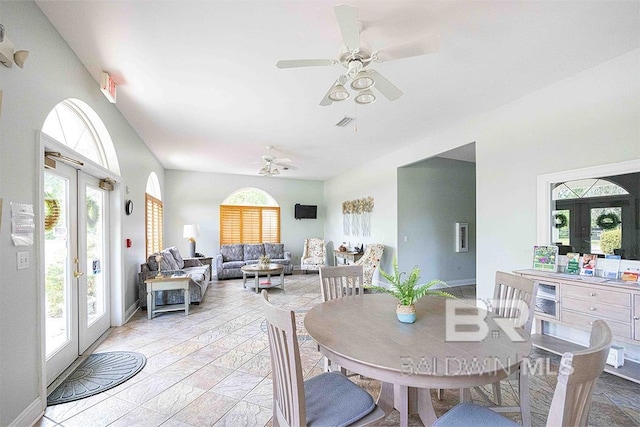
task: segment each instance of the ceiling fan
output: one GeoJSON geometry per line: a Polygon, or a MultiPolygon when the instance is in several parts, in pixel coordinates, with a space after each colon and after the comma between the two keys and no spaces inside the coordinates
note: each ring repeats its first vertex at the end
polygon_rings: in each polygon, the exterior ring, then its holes
{"type": "Polygon", "coordinates": [[[259,175],[268,176],[273,176],[281,174],[278,168],[278,166],[282,167],[284,170],[288,170],[291,166],[286,164],[293,162],[292,160],[287,158],[277,158],[271,154],[272,146],[266,146],[267,150],[267,154],[262,156],[262,166],[258,173],[259,175]]]}
{"type": "Polygon", "coordinates": [[[321,107],[350,98],[350,94],[343,85],[350,81],[350,88],[356,91],[355,102],[361,104],[369,104],[375,102],[377,95],[370,89],[374,87],[390,101],[396,100],[402,96],[403,92],[378,72],[367,67],[373,62],[382,62],[434,53],[439,49],[439,39],[435,37],[408,43],[379,51],[371,51],[367,44],[361,41],[360,36],[361,25],[358,20],[356,7],[347,5],[336,5],[334,9],[344,44],[337,59],[317,59],[281,60],[275,65],[279,68],[290,68],[320,66],[331,66],[339,64],[346,68],[346,72],[335,81],[320,102],[321,107]]]}

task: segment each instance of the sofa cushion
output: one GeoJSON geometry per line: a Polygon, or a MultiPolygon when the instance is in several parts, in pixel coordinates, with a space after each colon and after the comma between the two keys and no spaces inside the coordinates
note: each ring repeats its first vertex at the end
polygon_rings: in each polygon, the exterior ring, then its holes
{"type": "Polygon", "coordinates": [[[265,254],[271,259],[284,259],[284,243],[264,243],[265,254]]]}
{"type": "Polygon", "coordinates": [[[240,268],[247,264],[245,261],[230,261],[228,262],[223,262],[222,267],[224,268],[222,269],[227,269],[240,268]]]}
{"type": "Polygon", "coordinates": [[[221,245],[220,252],[223,258],[223,262],[236,261],[243,261],[243,244],[228,244],[224,245],[221,245]]]}
{"type": "Polygon", "coordinates": [[[265,254],[264,248],[264,244],[244,244],[244,261],[253,260],[257,260],[265,254]]]}
{"type": "Polygon", "coordinates": [[[170,251],[174,258],[177,264],[178,268],[178,269],[182,269],[184,266],[184,261],[177,247],[174,246],[167,249],[170,251]]]}

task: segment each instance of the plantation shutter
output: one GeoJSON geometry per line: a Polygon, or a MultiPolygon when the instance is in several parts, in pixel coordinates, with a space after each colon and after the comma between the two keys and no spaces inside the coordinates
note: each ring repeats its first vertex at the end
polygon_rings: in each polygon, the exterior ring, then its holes
{"type": "Polygon", "coordinates": [[[260,207],[250,207],[244,206],[242,210],[242,243],[252,244],[253,243],[262,243],[261,238],[261,222],[260,207]]]}
{"type": "Polygon", "coordinates": [[[242,206],[220,205],[220,244],[232,244],[241,243],[245,244],[258,243],[279,243],[280,239],[280,207],[242,206]]]}
{"type": "Polygon", "coordinates": [[[280,221],[280,212],[279,208],[262,208],[262,243],[280,243],[280,231],[279,227],[280,221]]]}
{"type": "Polygon", "coordinates": [[[242,242],[241,223],[241,207],[237,206],[220,206],[220,244],[229,244],[240,243],[242,242]]]}
{"type": "Polygon", "coordinates": [[[163,205],[162,201],[148,194],[145,194],[145,215],[146,221],[145,225],[146,243],[146,255],[147,257],[152,254],[161,251],[163,247],[163,205]]]}

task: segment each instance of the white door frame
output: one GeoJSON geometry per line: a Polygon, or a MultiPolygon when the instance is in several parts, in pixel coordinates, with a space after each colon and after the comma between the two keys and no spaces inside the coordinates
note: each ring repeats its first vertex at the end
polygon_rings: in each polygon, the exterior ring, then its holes
{"type": "MultiPolygon", "coordinates": [[[[124,212],[122,177],[104,168],[100,165],[76,152],[43,132],[38,131],[36,136],[37,140],[38,153],[36,157],[36,174],[37,192],[35,212],[40,219],[44,218],[44,160],[45,151],[54,151],[83,162],[81,169],[92,175],[112,179],[115,183],[110,199],[110,209],[111,213],[110,226],[110,274],[111,326],[121,326],[125,321],[125,285],[122,230],[123,210],[124,212]]],[[[44,246],[44,228],[38,222],[36,227],[37,237],[35,243],[35,250],[38,255],[37,271],[38,283],[38,313],[37,326],[40,331],[40,355],[41,363],[40,368],[41,410],[45,410],[47,397],[46,364],[46,342],[45,291],[44,246]]]]}

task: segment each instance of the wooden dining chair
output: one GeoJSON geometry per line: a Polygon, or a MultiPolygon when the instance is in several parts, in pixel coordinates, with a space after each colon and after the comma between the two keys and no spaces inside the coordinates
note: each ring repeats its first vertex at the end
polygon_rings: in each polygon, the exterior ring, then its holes
{"type": "Polygon", "coordinates": [[[346,266],[324,267],[320,267],[319,274],[321,286],[321,292],[322,302],[346,296],[358,295],[362,295],[364,291],[364,284],[363,267],[360,265],[344,265],[346,266]]]}
{"type": "Polygon", "coordinates": [[[295,312],[274,306],[269,302],[267,291],[262,290],[263,307],[266,320],[272,370],[273,392],[273,426],[363,426],[370,425],[384,418],[385,414],[375,403],[370,394],[352,382],[340,372],[323,373],[303,382],[302,367],[296,332],[295,312]]]}
{"type": "MultiPolygon", "coordinates": [[[[330,300],[347,296],[363,295],[364,291],[364,278],[363,267],[360,265],[343,265],[345,266],[325,267],[321,267],[319,271],[322,303],[330,300]]],[[[324,371],[327,372],[332,370],[340,370],[344,375],[351,376],[346,369],[334,364],[326,357],[324,357],[324,371]]]]}
{"type": "MultiPolygon", "coordinates": [[[[594,320],[592,327],[589,347],[583,350],[564,353],[560,362],[556,386],[550,407],[546,425],[550,427],[559,426],[587,426],[592,396],[597,379],[602,374],[612,341],[612,333],[607,324],[601,320],[594,320]]],[[[433,424],[434,427],[446,427],[475,425],[496,426],[519,426],[515,422],[495,412],[488,407],[465,402],[459,404],[446,413],[433,424]]]]}
{"type": "MultiPolygon", "coordinates": [[[[524,336],[530,337],[533,321],[535,297],[537,292],[538,282],[514,274],[498,271],[495,277],[494,293],[492,302],[493,306],[489,309],[498,317],[511,320],[524,336]]],[[[519,412],[523,425],[531,425],[529,388],[528,379],[524,370],[519,368],[511,373],[507,380],[517,380],[519,406],[503,406],[500,382],[492,383],[494,402],[489,398],[482,388],[478,387],[473,388],[483,399],[489,403],[494,411],[504,413],[519,412]]],[[[468,389],[461,389],[461,403],[470,400],[470,394],[468,389]]],[[[525,359],[522,363],[526,363],[525,359]]]]}

